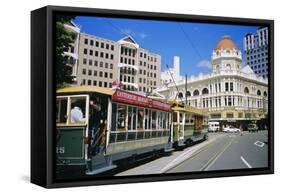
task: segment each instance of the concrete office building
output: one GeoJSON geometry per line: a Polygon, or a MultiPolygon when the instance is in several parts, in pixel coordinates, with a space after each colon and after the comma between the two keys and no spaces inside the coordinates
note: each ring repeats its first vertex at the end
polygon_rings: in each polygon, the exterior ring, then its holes
{"type": "Polygon", "coordinates": [[[73,23],[65,25],[66,27],[76,33],[75,41],[66,53],[70,57],[70,61],[69,65],[72,65],[73,69],[74,82],[73,85],[87,85],[112,88],[115,84],[124,89],[137,92],[143,94],[149,93],[160,86],[161,56],[160,56],[140,47],[136,41],[131,36],[127,36],[117,41],[110,40],[100,37],[80,32],[79,28],[73,23]]]}
{"type": "Polygon", "coordinates": [[[268,57],[268,46],[269,42],[268,35],[268,28],[266,27],[259,27],[256,34],[247,34],[244,38],[244,46],[245,60],[246,64],[250,66],[251,68],[255,73],[256,74],[265,78],[268,77],[268,62],[269,64],[268,57]]]}

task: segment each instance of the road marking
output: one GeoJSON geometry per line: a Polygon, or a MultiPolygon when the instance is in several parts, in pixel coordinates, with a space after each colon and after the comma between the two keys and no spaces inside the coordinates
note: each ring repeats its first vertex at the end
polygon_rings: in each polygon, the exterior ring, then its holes
{"type": "Polygon", "coordinates": [[[252,166],[242,157],[244,156],[240,156],[240,158],[248,168],[252,168],[252,166]]]}
{"type": "Polygon", "coordinates": [[[264,145],[264,143],[259,141],[256,141],[254,144],[259,147],[263,147],[264,145]]]}
{"type": "Polygon", "coordinates": [[[202,168],[201,167],[200,171],[205,171],[209,169],[217,160],[226,150],[232,143],[235,138],[232,138],[230,142],[222,149],[224,150],[220,150],[222,151],[216,153],[209,161],[208,159],[208,162],[204,164],[202,168]]]}

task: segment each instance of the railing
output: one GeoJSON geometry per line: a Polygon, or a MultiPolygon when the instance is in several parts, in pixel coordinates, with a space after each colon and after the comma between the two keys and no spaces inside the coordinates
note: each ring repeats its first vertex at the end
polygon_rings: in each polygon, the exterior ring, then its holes
{"type": "Polygon", "coordinates": [[[115,143],[131,141],[147,139],[153,138],[166,137],[170,135],[170,131],[168,130],[143,130],[141,131],[121,131],[123,132],[117,131],[111,131],[110,136],[109,143],[115,143]]]}
{"type": "Polygon", "coordinates": [[[92,138],[93,140],[93,142],[91,146],[93,156],[94,155],[98,155],[102,153],[104,151],[105,147],[101,147],[100,145],[100,141],[101,139],[105,134],[102,133],[100,134],[101,129],[99,127],[98,129],[94,134],[92,138]]]}

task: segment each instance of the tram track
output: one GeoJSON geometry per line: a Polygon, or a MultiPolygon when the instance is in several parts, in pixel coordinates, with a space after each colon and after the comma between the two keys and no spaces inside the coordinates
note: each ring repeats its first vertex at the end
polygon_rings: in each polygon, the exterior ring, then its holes
{"type": "Polygon", "coordinates": [[[211,142],[191,155],[191,156],[177,164],[170,168],[162,172],[165,173],[173,173],[175,169],[176,169],[185,163],[187,163],[197,158],[195,157],[198,156],[202,153],[206,152],[212,146],[214,146],[221,141],[218,141],[218,140],[223,138],[227,136],[227,137],[231,138],[230,142],[229,142],[225,144],[209,158],[204,163],[201,167],[196,170],[197,171],[205,171],[209,169],[215,162],[227,149],[233,142],[234,141],[236,136],[234,137],[226,135],[222,135],[224,136],[218,137],[217,136],[216,141],[211,142]]]}

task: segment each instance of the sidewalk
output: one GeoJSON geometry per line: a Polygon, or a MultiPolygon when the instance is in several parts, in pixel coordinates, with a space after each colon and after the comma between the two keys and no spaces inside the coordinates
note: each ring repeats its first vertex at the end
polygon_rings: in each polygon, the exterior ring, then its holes
{"type": "Polygon", "coordinates": [[[115,175],[116,176],[136,175],[141,174],[141,175],[146,174],[154,174],[165,173],[165,172],[181,163],[185,160],[191,157],[199,152],[206,146],[217,140],[219,138],[225,135],[226,134],[217,134],[219,135],[212,136],[207,140],[191,147],[185,148],[184,150],[180,151],[174,151],[171,156],[162,157],[140,166],[122,172],[115,175]]]}

